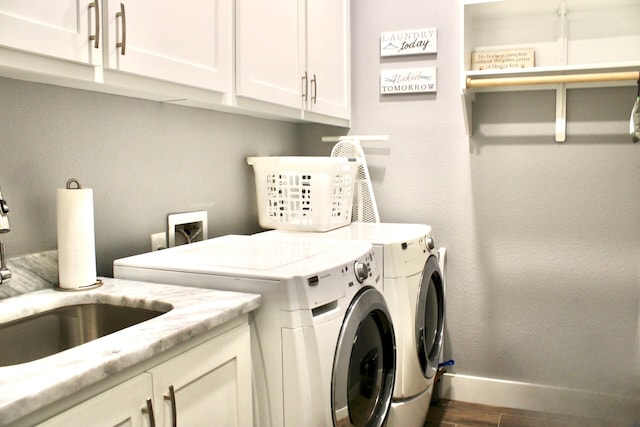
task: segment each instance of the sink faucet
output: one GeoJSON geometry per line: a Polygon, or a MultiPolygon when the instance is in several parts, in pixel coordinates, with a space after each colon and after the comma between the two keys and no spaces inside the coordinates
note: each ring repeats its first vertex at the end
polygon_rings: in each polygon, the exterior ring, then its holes
{"type": "MultiPolygon", "coordinates": [[[[0,233],[6,233],[10,231],[10,228],[8,216],[9,209],[7,204],[2,195],[2,192],[0,188],[0,233]]],[[[7,268],[5,260],[5,243],[0,241],[0,285],[6,280],[11,279],[11,271],[7,268]]]]}

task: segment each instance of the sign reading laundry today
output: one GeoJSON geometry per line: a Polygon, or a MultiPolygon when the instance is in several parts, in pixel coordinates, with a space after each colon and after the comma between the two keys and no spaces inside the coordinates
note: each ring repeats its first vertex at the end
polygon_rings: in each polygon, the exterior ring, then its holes
{"type": "Polygon", "coordinates": [[[380,51],[382,57],[422,54],[431,54],[437,52],[437,32],[435,28],[409,30],[394,32],[387,32],[381,33],[380,42],[380,51]]]}
{"type": "Polygon", "coordinates": [[[425,68],[397,69],[395,70],[381,70],[380,77],[380,94],[386,94],[415,93],[423,93],[436,92],[437,88],[436,81],[436,67],[427,67],[425,68]]]}

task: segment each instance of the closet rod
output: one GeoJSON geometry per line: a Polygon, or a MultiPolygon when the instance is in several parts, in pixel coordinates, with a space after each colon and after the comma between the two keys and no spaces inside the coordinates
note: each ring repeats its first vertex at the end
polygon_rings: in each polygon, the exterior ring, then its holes
{"type": "Polygon", "coordinates": [[[640,80],[640,73],[636,71],[628,72],[615,72],[603,73],[558,75],[542,76],[501,77],[475,78],[471,77],[467,77],[466,82],[467,89],[507,86],[551,84],[578,83],[608,82],[634,80],[640,80]]]}

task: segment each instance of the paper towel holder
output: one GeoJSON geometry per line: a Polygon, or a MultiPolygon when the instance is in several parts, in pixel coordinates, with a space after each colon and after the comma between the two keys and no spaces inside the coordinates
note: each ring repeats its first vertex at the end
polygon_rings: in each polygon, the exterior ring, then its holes
{"type": "Polygon", "coordinates": [[[98,288],[104,284],[104,283],[101,279],[97,279],[95,283],[89,285],[77,287],[78,288],[63,288],[56,284],[53,289],[57,291],[68,292],[73,292],[90,290],[98,288]]]}
{"type": "MultiPolygon", "coordinates": [[[[94,283],[88,285],[80,286],[76,288],[63,288],[58,284],[54,285],[54,290],[58,291],[69,292],[82,291],[95,289],[103,285],[103,281],[101,279],[97,279],[94,283]]],[[[78,190],[83,188],[79,180],[75,178],[72,178],[67,181],[66,186],[65,186],[67,190],[78,190]],[[75,184],[75,188],[73,188],[73,184],[75,184]]]]}
{"type": "Polygon", "coordinates": [[[74,178],[72,178],[68,180],[66,184],[66,189],[74,189],[70,186],[74,183],[78,186],[75,189],[82,189],[82,186],[78,179],[74,178]]]}

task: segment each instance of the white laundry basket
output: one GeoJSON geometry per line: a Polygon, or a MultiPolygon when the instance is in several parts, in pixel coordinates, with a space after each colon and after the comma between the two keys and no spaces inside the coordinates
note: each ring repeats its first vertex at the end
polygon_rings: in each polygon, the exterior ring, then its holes
{"type": "Polygon", "coordinates": [[[262,228],[303,231],[327,231],[347,225],[351,222],[355,177],[359,163],[355,159],[328,157],[248,157],[246,162],[254,167],[259,223],[262,228]]]}

